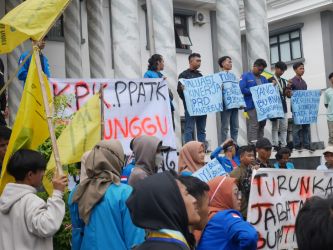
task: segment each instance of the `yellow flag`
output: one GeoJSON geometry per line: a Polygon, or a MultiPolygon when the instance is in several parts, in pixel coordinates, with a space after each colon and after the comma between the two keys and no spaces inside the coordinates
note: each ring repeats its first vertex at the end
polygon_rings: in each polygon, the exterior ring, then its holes
{"type": "MultiPolygon", "coordinates": [[[[90,150],[100,141],[101,131],[101,114],[99,94],[95,94],[92,98],[85,103],[75,114],[71,122],[63,131],[57,141],[61,163],[64,165],[80,162],[82,156],[85,152],[90,150]]],[[[52,192],[52,185],[51,181],[56,169],[55,160],[53,154],[52,154],[48,163],[45,175],[43,181],[44,187],[50,195],[52,192]]]]}
{"type": "Polygon", "coordinates": [[[265,77],[267,80],[271,78],[272,76],[273,78],[273,74],[269,72],[265,71],[262,72],[264,73],[260,74],[265,77]]]}
{"type": "Polygon", "coordinates": [[[8,13],[0,20],[0,54],[10,52],[27,39],[31,38],[34,40],[39,40],[44,37],[51,27],[67,6],[71,0],[26,0],[8,13]]]}
{"type": "MultiPolygon", "coordinates": [[[[7,173],[6,169],[8,161],[11,155],[21,148],[28,149],[32,149],[36,150],[40,144],[41,144],[50,136],[47,123],[45,111],[43,104],[43,98],[38,76],[37,68],[35,60],[35,56],[33,53],[22,97],[15,121],[5,157],[4,158],[0,182],[0,194],[6,184],[14,181],[14,178],[7,173]]],[[[50,104],[52,101],[52,97],[47,77],[43,73],[44,81],[48,97],[50,104]]]]}

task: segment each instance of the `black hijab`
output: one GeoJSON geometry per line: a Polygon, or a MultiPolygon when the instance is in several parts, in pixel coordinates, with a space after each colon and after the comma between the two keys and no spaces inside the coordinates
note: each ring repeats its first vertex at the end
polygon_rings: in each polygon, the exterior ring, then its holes
{"type": "Polygon", "coordinates": [[[167,229],[181,232],[184,236],[191,248],[194,246],[195,242],[193,236],[189,231],[188,224],[188,219],[185,204],[177,184],[175,178],[171,173],[166,171],[167,172],[160,173],[150,176],[143,180],[138,182],[134,187],[133,191],[126,203],[130,211],[132,220],[135,225],[142,228],[152,230],[167,229]]]}

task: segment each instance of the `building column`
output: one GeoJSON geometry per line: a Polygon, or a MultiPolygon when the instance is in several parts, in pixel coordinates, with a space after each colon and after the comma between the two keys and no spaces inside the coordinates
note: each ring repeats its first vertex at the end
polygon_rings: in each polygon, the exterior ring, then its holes
{"type": "Polygon", "coordinates": [[[103,9],[103,0],[87,0],[87,6],[88,32],[89,54],[90,68],[90,72],[91,78],[104,78],[106,75],[106,69],[105,48],[106,48],[104,36],[103,9]]]}
{"type": "Polygon", "coordinates": [[[138,0],[111,0],[112,24],[112,36],[113,50],[114,66],[115,78],[138,78],[142,77],[141,66],[141,58],[140,41],[138,17],[138,0]]]}
{"type": "Polygon", "coordinates": [[[70,4],[67,8],[64,13],[64,27],[65,49],[65,58],[66,78],[82,78],[82,65],[81,38],[80,15],[80,0],[72,0],[70,4]]]}
{"type": "MultiPolygon", "coordinates": [[[[240,24],[239,1],[221,0],[216,0],[216,22],[217,44],[217,57],[219,58],[223,56],[229,56],[232,58],[233,66],[232,71],[237,77],[239,79],[242,73],[242,56],[241,39],[240,24]]],[[[222,139],[221,120],[221,116],[220,113],[216,113],[217,125],[218,143],[221,144],[223,143],[222,139]]],[[[239,135],[246,134],[246,130],[243,119],[239,116],[239,135]]],[[[216,60],[213,64],[217,64],[216,60]]]]}
{"type": "Polygon", "coordinates": [[[267,16],[267,9],[266,0],[244,0],[245,21],[246,27],[246,38],[247,42],[248,58],[249,68],[251,68],[255,60],[259,58],[265,59],[270,70],[270,59],[269,40],[269,36],[267,16]]]}
{"type": "MultiPolygon", "coordinates": [[[[14,78],[13,82],[9,85],[8,90],[8,94],[9,118],[9,125],[12,125],[14,123],[17,111],[21,100],[23,89],[21,82],[16,78],[14,78]]],[[[18,61],[20,57],[23,52],[23,47],[24,46],[20,45],[18,47],[14,49],[11,53],[7,54],[7,69],[6,69],[8,77],[9,78],[14,72],[18,67],[18,61]]],[[[6,13],[7,13],[22,2],[23,1],[17,0],[6,0],[5,3],[5,9],[6,13]]]]}
{"type": "Polygon", "coordinates": [[[153,29],[155,48],[155,52],[162,55],[164,59],[165,63],[164,71],[167,78],[168,86],[171,90],[173,94],[176,98],[174,98],[173,103],[175,107],[174,120],[175,118],[175,131],[176,135],[177,147],[180,148],[181,146],[181,129],[179,109],[179,98],[177,98],[177,85],[178,81],[177,70],[176,53],[175,42],[174,23],[173,4],[173,0],[154,0],[151,7],[153,22],[153,29]]]}
{"type": "Polygon", "coordinates": [[[242,65],[241,42],[240,24],[239,9],[239,1],[221,0],[217,0],[216,5],[217,31],[218,57],[225,56],[231,56],[233,63],[233,67],[232,71],[238,77],[240,77],[242,72],[242,65]]]}

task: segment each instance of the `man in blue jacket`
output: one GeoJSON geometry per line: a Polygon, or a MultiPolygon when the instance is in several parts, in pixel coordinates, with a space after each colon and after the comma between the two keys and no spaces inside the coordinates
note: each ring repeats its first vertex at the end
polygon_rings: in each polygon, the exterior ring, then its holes
{"type": "Polygon", "coordinates": [[[249,144],[253,144],[264,136],[264,128],[266,124],[266,120],[258,122],[257,118],[257,114],[252,97],[250,90],[250,88],[259,85],[268,83],[268,80],[263,76],[261,76],[262,73],[267,66],[266,60],[261,59],[257,59],[253,65],[252,71],[248,72],[242,74],[240,82],[240,87],[243,94],[246,105],[245,111],[248,113],[248,119],[246,120],[247,128],[247,139],[249,144]]]}
{"type": "MultiPolygon", "coordinates": [[[[42,69],[45,74],[49,79],[51,75],[50,72],[49,65],[47,57],[42,53],[42,51],[45,47],[45,37],[43,40],[39,41],[32,41],[39,47],[40,51],[40,58],[42,69]]],[[[30,57],[20,69],[17,76],[19,80],[20,80],[23,82],[22,84],[24,88],[25,82],[27,77],[30,64],[31,60],[31,55],[30,57]]],[[[21,63],[30,52],[31,51],[26,51],[20,56],[18,64],[22,64],[21,63]]]]}

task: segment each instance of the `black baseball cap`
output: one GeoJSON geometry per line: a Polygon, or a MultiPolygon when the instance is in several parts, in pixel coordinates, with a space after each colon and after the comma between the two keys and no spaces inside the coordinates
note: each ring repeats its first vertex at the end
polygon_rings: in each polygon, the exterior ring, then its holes
{"type": "Polygon", "coordinates": [[[270,141],[268,140],[270,139],[268,139],[264,137],[265,138],[259,139],[256,143],[256,148],[263,149],[272,149],[272,145],[270,141]]]}

